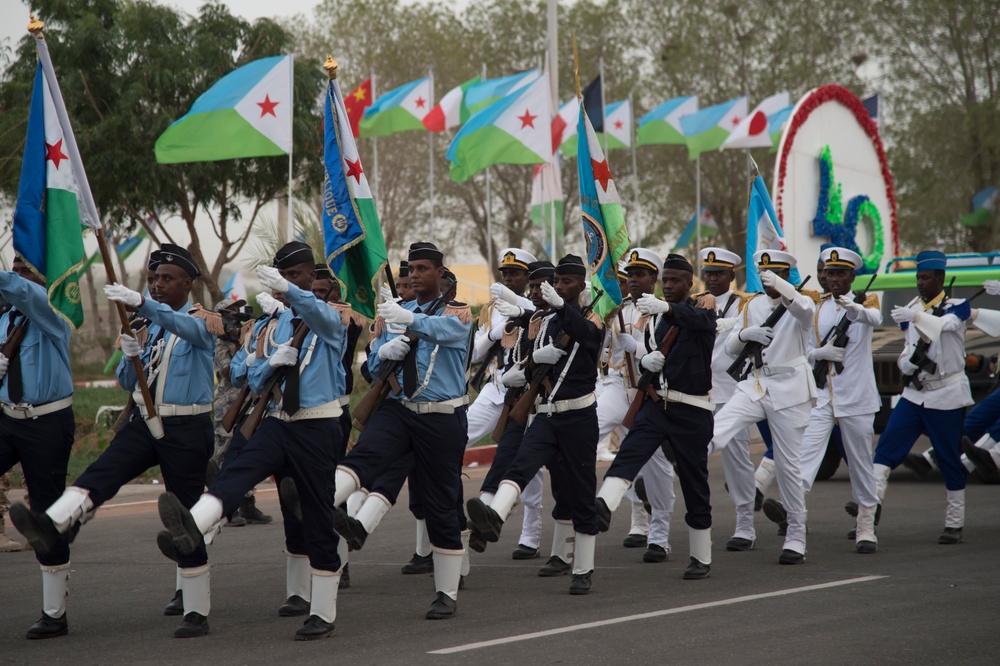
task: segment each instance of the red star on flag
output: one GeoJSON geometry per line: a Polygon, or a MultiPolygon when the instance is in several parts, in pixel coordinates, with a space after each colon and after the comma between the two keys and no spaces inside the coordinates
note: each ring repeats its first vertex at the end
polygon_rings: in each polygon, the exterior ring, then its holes
{"type": "Polygon", "coordinates": [[[256,104],[261,107],[261,118],[268,114],[276,118],[275,108],[280,102],[271,101],[267,94],[264,101],[256,104]]]}
{"type": "Polygon", "coordinates": [[[354,177],[357,183],[360,183],[360,176],[364,173],[359,157],[355,162],[345,158],[345,161],[348,166],[346,177],[354,177]]]}
{"type": "Polygon", "coordinates": [[[422,109],[425,107],[426,101],[422,97],[418,97],[416,101],[415,99],[415,104],[417,108],[422,109]]]}
{"type": "Polygon", "coordinates": [[[623,122],[620,120],[616,120],[614,125],[617,130],[621,130],[623,127],[623,122]]]}
{"type": "Polygon", "coordinates": [[[535,115],[531,115],[529,110],[526,108],[525,115],[516,117],[522,122],[521,130],[527,127],[534,128],[533,121],[539,116],[535,115]]]}
{"type": "Polygon", "coordinates": [[[731,120],[731,124],[735,127],[739,125],[740,120],[737,116],[733,116],[731,120]]]}
{"type": "Polygon", "coordinates": [[[595,181],[599,182],[603,190],[606,192],[608,188],[608,183],[613,179],[606,159],[600,162],[598,162],[592,158],[591,159],[592,169],[595,181]]]}
{"type": "Polygon", "coordinates": [[[57,171],[59,169],[60,161],[64,159],[68,159],[67,155],[63,154],[61,150],[63,139],[59,139],[55,144],[50,144],[46,143],[46,160],[52,160],[57,171]]]}

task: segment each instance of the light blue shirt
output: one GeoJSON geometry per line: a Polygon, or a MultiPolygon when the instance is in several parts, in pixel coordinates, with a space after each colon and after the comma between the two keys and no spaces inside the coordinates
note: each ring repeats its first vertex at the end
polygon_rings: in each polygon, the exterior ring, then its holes
{"type": "MultiPolygon", "coordinates": [[[[273,338],[278,345],[291,341],[294,332],[293,319],[300,318],[310,329],[299,352],[300,380],[300,407],[304,409],[323,405],[338,399],[345,394],[346,373],[342,363],[342,357],[346,345],[347,329],[337,309],[315,297],[312,293],[290,285],[285,297],[292,306],[278,316],[273,338]],[[302,367],[308,357],[308,362],[302,367]]],[[[235,387],[248,381],[251,389],[258,394],[262,392],[277,369],[270,365],[267,358],[256,359],[251,366],[246,366],[246,352],[242,347],[231,363],[230,373],[235,387]]],[[[264,320],[255,326],[255,337],[264,324],[264,320]]]]}
{"type": "MultiPolygon", "coordinates": [[[[153,342],[162,335],[165,349],[175,335],[178,339],[171,352],[165,375],[161,372],[156,379],[157,384],[164,382],[162,403],[179,405],[212,404],[214,391],[214,358],[215,336],[207,330],[204,321],[186,313],[191,307],[190,302],[176,312],[166,305],[147,298],[139,308],[139,314],[151,320],[148,330],[148,342],[140,357],[144,366],[148,365],[154,346],[153,342]]],[[[137,378],[133,362],[123,357],[117,368],[117,377],[121,387],[129,391],[135,391],[137,378]]]]}
{"type": "MultiPolygon", "coordinates": [[[[69,342],[72,329],[50,306],[45,288],[21,277],[15,273],[3,271],[0,275],[0,294],[15,307],[0,317],[0,336],[5,340],[10,318],[16,310],[25,315],[30,322],[19,350],[22,374],[23,403],[38,406],[72,396],[73,389],[69,358],[69,342]]],[[[6,378],[0,386],[0,400],[10,403],[6,378]]]]}
{"type": "MultiPolygon", "coordinates": [[[[434,315],[424,314],[415,300],[400,303],[401,307],[416,313],[409,327],[418,339],[416,352],[418,388],[414,395],[408,398],[415,402],[440,402],[461,397],[466,394],[465,369],[472,323],[463,323],[457,316],[440,314],[434,315]]],[[[370,371],[373,377],[378,375],[382,361],[378,355],[378,349],[388,341],[403,334],[407,327],[386,323],[384,331],[372,343],[368,361],[370,371]]],[[[403,372],[401,367],[396,373],[399,384],[403,386],[403,372]]],[[[407,397],[401,394],[392,394],[393,399],[401,400],[407,397]]]]}

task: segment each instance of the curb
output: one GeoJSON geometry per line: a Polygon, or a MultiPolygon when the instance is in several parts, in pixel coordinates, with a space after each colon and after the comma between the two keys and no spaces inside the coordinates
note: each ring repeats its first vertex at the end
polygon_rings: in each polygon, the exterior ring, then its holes
{"type": "Polygon", "coordinates": [[[463,466],[468,466],[473,463],[475,463],[480,466],[485,466],[491,464],[495,456],[497,445],[490,445],[488,446],[480,446],[467,449],[464,454],[463,461],[463,466]]]}

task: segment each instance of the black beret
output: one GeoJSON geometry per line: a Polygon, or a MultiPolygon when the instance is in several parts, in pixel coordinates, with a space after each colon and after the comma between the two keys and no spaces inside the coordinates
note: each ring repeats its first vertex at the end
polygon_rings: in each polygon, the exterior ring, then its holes
{"type": "Polygon", "coordinates": [[[529,263],[529,279],[533,280],[543,278],[550,278],[554,276],[555,268],[551,262],[543,260],[529,263]]]}
{"type": "Polygon", "coordinates": [[[443,261],[443,254],[433,243],[425,242],[418,242],[410,245],[408,257],[408,261],[423,260],[435,261],[439,263],[443,261]]]}
{"type": "Polygon", "coordinates": [[[161,265],[165,264],[178,266],[184,270],[193,278],[199,277],[201,273],[190,252],[184,248],[173,244],[165,243],[161,245],[160,252],[161,265]]]}
{"type": "Polygon", "coordinates": [[[147,270],[154,271],[162,262],[161,250],[155,250],[150,253],[147,266],[147,270]]]}
{"type": "Polygon", "coordinates": [[[313,263],[313,252],[311,247],[306,243],[299,241],[293,241],[286,244],[278,250],[273,261],[273,267],[280,269],[288,269],[294,266],[304,263],[313,263]]]}
{"type": "Polygon", "coordinates": [[[664,269],[682,270],[693,274],[693,268],[687,258],[679,254],[668,254],[663,266],[664,269]]]}
{"type": "Polygon", "coordinates": [[[398,278],[409,277],[410,270],[409,269],[408,261],[404,260],[400,262],[398,274],[398,278]]]}
{"type": "Polygon", "coordinates": [[[587,267],[581,257],[575,255],[569,254],[560,259],[553,273],[559,275],[574,275],[587,276],[588,272],[587,267]]]}

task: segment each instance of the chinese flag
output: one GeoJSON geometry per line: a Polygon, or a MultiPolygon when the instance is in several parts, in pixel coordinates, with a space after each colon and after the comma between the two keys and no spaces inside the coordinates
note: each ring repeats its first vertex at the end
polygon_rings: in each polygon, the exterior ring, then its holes
{"type": "Polygon", "coordinates": [[[365,109],[372,105],[372,93],[371,78],[364,80],[354,91],[344,97],[344,102],[348,115],[354,137],[358,139],[359,133],[359,124],[365,109]]]}

